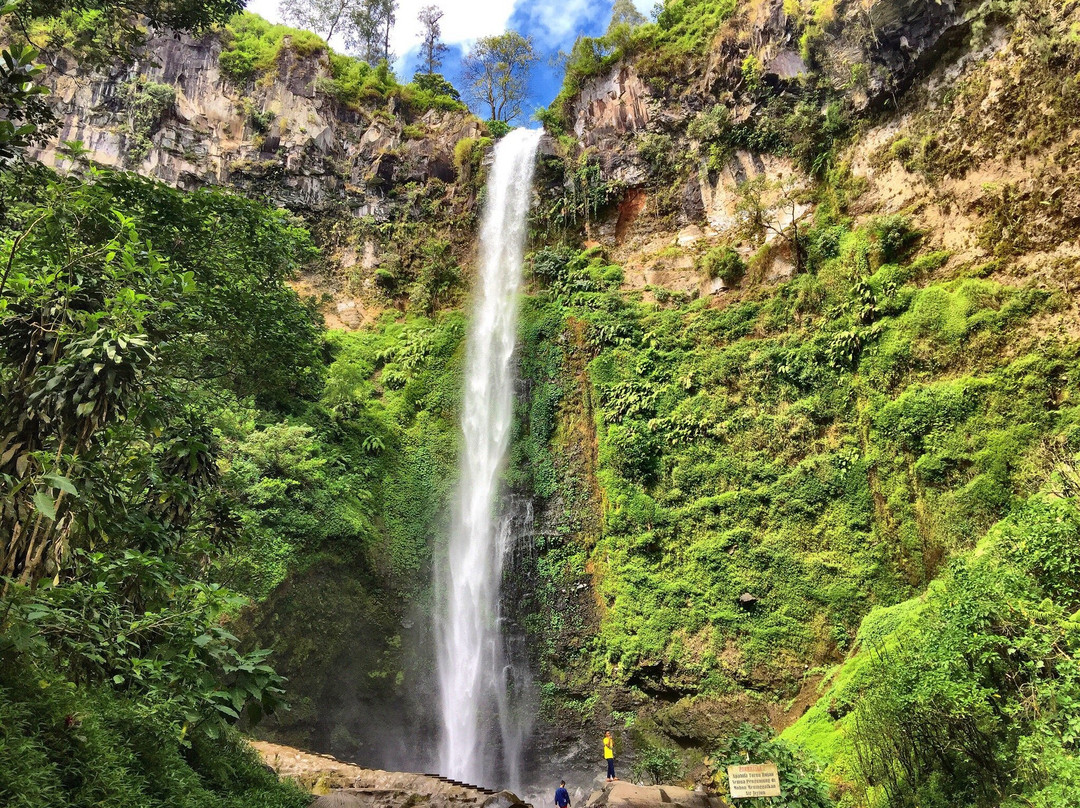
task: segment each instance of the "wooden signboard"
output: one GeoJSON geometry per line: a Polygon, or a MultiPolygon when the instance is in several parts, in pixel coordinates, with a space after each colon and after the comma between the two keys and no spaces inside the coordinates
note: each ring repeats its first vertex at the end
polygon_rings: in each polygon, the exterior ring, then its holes
{"type": "Polygon", "coordinates": [[[779,777],[776,765],[772,763],[759,764],[737,765],[727,767],[728,780],[730,796],[734,798],[769,797],[781,795],[779,777]]]}

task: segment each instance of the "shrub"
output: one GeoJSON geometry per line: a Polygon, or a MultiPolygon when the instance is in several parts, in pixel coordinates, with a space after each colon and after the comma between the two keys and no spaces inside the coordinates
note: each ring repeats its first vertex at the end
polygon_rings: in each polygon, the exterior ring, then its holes
{"type": "Polygon", "coordinates": [[[492,138],[499,139],[508,133],[513,127],[505,121],[491,119],[486,121],[484,125],[492,138]]]}
{"type": "Polygon", "coordinates": [[[637,752],[632,767],[632,771],[636,779],[643,780],[649,780],[653,785],[670,784],[681,776],[683,771],[683,765],[676,751],[666,747],[648,746],[645,749],[637,752]]]}
{"type": "Polygon", "coordinates": [[[908,217],[898,214],[877,217],[869,223],[869,230],[877,240],[880,254],[881,261],[885,263],[891,263],[903,258],[920,237],[921,233],[911,228],[911,222],[908,217]]]}
{"type": "MultiPolygon", "coordinates": [[[[720,787],[721,794],[727,792],[726,766],[770,762],[777,766],[780,782],[782,804],[787,808],[830,808],[834,803],[829,799],[828,790],[821,778],[819,767],[783,739],[774,737],[770,728],[757,728],[745,722],[734,735],[722,742],[712,757],[712,768],[714,780],[720,787]]],[[[763,808],[774,803],[774,798],[750,798],[738,801],[749,808],[763,808]]]]}
{"type": "Polygon", "coordinates": [[[746,265],[739,253],[729,245],[724,245],[713,248],[701,258],[701,269],[712,279],[720,278],[728,286],[736,284],[744,275],[746,271],[746,265]]]}

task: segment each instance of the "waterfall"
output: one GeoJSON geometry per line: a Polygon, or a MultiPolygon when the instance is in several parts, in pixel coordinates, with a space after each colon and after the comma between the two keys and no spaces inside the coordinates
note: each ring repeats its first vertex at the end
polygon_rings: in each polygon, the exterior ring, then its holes
{"type": "Polygon", "coordinates": [[[513,379],[511,363],[516,338],[517,308],[535,155],[542,130],[515,129],[495,146],[480,238],[480,268],[468,338],[462,423],[463,443],[452,529],[445,562],[436,568],[438,663],[442,726],[439,763],[443,775],[482,785],[504,776],[510,787],[518,787],[522,744],[528,732],[514,712],[515,669],[508,661],[500,624],[500,587],[504,558],[512,542],[511,515],[500,512],[499,479],[510,439],[513,379]]]}

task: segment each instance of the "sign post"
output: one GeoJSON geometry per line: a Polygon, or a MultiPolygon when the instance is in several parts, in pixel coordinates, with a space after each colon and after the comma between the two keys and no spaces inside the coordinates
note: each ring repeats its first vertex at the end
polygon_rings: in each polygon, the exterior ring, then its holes
{"type": "Polygon", "coordinates": [[[781,795],[778,769],[773,762],[762,764],[734,765],[727,767],[728,780],[730,796],[734,799],[756,797],[772,797],[781,795]]]}

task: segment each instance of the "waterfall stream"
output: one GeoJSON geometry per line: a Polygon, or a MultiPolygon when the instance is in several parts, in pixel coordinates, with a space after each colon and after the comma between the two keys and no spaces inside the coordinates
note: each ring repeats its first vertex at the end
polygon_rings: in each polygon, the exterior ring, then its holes
{"type": "Polygon", "coordinates": [[[463,441],[459,470],[460,476],[446,561],[436,570],[438,661],[442,727],[440,750],[440,773],[469,782],[486,784],[505,777],[508,787],[519,786],[522,745],[529,728],[513,706],[522,680],[508,659],[500,622],[500,587],[504,559],[512,541],[512,516],[500,504],[499,480],[510,438],[514,381],[511,362],[516,338],[517,309],[535,156],[542,131],[516,128],[496,145],[488,182],[480,244],[480,273],[477,279],[467,347],[462,425],[463,441]]]}

